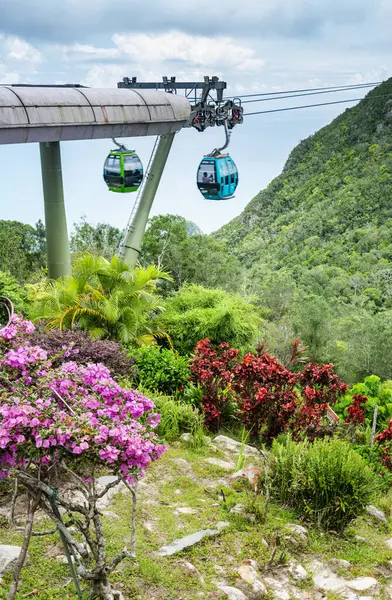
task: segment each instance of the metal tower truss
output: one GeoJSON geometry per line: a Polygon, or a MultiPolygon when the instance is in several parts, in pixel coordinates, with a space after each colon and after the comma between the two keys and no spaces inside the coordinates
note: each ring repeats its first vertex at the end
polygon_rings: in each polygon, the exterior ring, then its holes
{"type": "Polygon", "coordinates": [[[122,81],[118,83],[118,88],[139,89],[152,89],[157,90],[161,89],[169,93],[177,94],[178,90],[183,90],[187,99],[191,102],[191,113],[185,127],[193,127],[202,133],[207,127],[222,126],[226,121],[228,129],[232,130],[234,126],[243,122],[243,110],[240,99],[228,100],[224,101],[223,94],[227,87],[227,83],[219,80],[217,76],[210,77],[205,75],[203,82],[177,82],[175,77],[163,77],[161,82],[138,82],[136,77],[129,78],[125,77],[122,81]]]}

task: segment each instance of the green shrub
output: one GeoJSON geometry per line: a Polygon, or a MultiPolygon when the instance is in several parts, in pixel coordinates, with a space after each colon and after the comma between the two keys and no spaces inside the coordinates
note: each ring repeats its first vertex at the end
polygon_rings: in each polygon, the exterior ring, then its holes
{"type": "Polygon", "coordinates": [[[196,408],[191,405],[176,401],[176,399],[161,395],[153,397],[157,410],[161,416],[160,423],[157,430],[158,435],[168,441],[177,439],[182,433],[189,432],[191,435],[190,443],[195,446],[199,446],[203,444],[204,440],[204,417],[196,408]]]}
{"type": "Polygon", "coordinates": [[[160,317],[160,321],[170,336],[174,347],[182,354],[191,354],[199,340],[207,338],[215,345],[226,342],[231,346],[239,349],[241,353],[253,349],[261,333],[262,320],[259,311],[252,298],[245,298],[237,294],[230,293],[220,289],[208,289],[198,285],[185,285],[175,294],[165,301],[165,310],[160,317]]]}
{"type": "Polygon", "coordinates": [[[373,470],[357,452],[347,443],[340,440],[317,440],[312,444],[306,441],[299,444],[287,439],[285,446],[274,441],[272,450],[275,460],[272,486],[275,496],[283,503],[293,507],[325,528],[341,531],[354,519],[361,514],[374,495],[381,489],[380,481],[373,470]]]}
{"type": "Polygon", "coordinates": [[[367,401],[364,407],[365,424],[372,425],[374,412],[376,403],[378,407],[377,430],[380,431],[386,427],[392,417],[392,380],[382,382],[379,376],[371,375],[364,379],[364,381],[356,384],[350,388],[347,394],[342,398],[338,404],[334,406],[334,410],[343,418],[346,418],[348,414],[347,409],[352,403],[352,396],[359,394],[366,396],[367,401]]]}
{"type": "Polygon", "coordinates": [[[188,359],[175,353],[171,350],[157,347],[158,346],[152,346],[148,347],[143,347],[133,353],[139,375],[139,383],[148,390],[168,395],[171,395],[186,387],[190,376],[189,363],[188,359]]]}
{"type": "MultiPolygon", "coordinates": [[[[12,302],[16,313],[20,313],[27,314],[26,305],[26,293],[24,289],[12,275],[8,272],[0,271],[0,296],[5,296],[12,302]]],[[[2,307],[0,307],[0,322],[3,323],[7,322],[8,318],[8,312],[2,307]]]]}

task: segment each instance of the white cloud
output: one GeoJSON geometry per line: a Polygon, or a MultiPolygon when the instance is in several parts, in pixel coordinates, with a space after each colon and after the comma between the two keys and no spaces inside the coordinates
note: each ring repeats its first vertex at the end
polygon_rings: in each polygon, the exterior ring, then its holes
{"type": "Polygon", "coordinates": [[[124,75],[124,66],[102,65],[94,65],[88,72],[81,83],[89,87],[100,88],[110,88],[117,87],[117,83],[124,75]]]}
{"type": "Polygon", "coordinates": [[[16,37],[6,37],[5,40],[5,47],[8,54],[8,58],[14,61],[28,63],[33,66],[38,65],[42,60],[42,56],[40,51],[36,48],[26,41],[20,38],[16,37]]]}
{"type": "Polygon", "coordinates": [[[20,82],[20,78],[18,73],[14,71],[11,71],[7,69],[6,65],[0,62],[0,81],[1,83],[12,84],[18,83],[20,82]]]}
{"type": "Polygon", "coordinates": [[[79,55],[79,58],[96,58],[97,60],[102,59],[115,59],[120,57],[120,52],[118,48],[107,48],[97,47],[90,45],[76,43],[72,45],[64,47],[65,54],[70,55],[79,55]]]}
{"type": "Polygon", "coordinates": [[[148,63],[161,62],[167,60],[185,61],[197,65],[209,67],[218,65],[222,68],[229,67],[245,71],[261,69],[266,61],[255,57],[255,51],[248,47],[238,44],[231,38],[213,38],[201,36],[194,36],[175,31],[156,35],[138,34],[134,35],[126,34],[115,34],[112,39],[122,53],[139,62],[148,63]]]}

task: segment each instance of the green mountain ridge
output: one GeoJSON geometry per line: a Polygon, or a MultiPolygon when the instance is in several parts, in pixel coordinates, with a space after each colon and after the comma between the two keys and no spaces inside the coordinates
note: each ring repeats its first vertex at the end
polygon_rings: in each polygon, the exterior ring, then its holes
{"type": "Polygon", "coordinates": [[[248,204],[243,213],[214,234],[215,238],[226,242],[232,253],[255,275],[255,271],[289,271],[297,282],[303,282],[309,271],[327,266],[328,277],[335,280],[337,296],[349,297],[352,293],[352,285],[346,280],[355,274],[361,281],[350,282],[362,292],[368,288],[374,288],[369,297],[375,296],[378,303],[390,305],[383,286],[383,278],[388,280],[392,250],[392,78],[373,90],[355,107],[348,109],[331,123],[300,143],[291,153],[281,174],[277,177],[248,204]]]}
{"type": "Polygon", "coordinates": [[[321,362],[333,362],[338,372],[346,381],[355,382],[373,373],[385,379],[392,379],[392,78],[369,93],[359,104],[347,110],[328,125],[298,144],[291,153],[281,174],[277,177],[249,203],[241,215],[213,234],[216,240],[226,245],[234,262],[240,262],[245,279],[241,283],[241,292],[256,295],[266,324],[264,333],[268,349],[284,361],[290,359],[289,346],[297,336],[305,343],[309,359],[321,362]]]}

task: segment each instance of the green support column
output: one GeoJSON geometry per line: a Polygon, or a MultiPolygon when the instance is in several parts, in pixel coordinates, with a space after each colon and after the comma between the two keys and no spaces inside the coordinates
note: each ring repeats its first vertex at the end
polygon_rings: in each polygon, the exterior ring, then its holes
{"type": "Polygon", "coordinates": [[[50,279],[56,279],[71,274],[71,264],[67,226],[63,189],[61,161],[60,146],[60,142],[40,142],[40,148],[41,164],[45,211],[45,216],[47,247],[48,265],[48,271],[50,279]]]}
{"type": "Polygon", "coordinates": [[[139,203],[133,220],[126,234],[122,251],[124,261],[133,268],[136,264],[140,253],[143,238],[150,212],[172,144],[176,133],[160,136],[158,146],[145,181],[139,203]]]}

